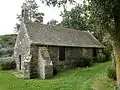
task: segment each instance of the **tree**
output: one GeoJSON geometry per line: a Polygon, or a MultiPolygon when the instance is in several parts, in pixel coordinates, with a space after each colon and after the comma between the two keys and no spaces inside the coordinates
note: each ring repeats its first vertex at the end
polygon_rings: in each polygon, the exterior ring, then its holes
{"type": "Polygon", "coordinates": [[[116,63],[117,79],[118,90],[120,90],[120,0],[89,0],[91,12],[91,16],[92,15],[95,17],[93,18],[95,21],[99,21],[97,23],[101,25],[104,29],[105,27],[104,32],[106,31],[111,35],[113,42],[113,48],[115,53],[116,63]]]}
{"type": "Polygon", "coordinates": [[[26,2],[28,9],[28,16],[30,20],[34,22],[38,22],[43,23],[43,19],[44,13],[40,13],[38,10],[39,7],[38,6],[36,2],[34,1],[36,0],[26,0],[25,4],[26,2]]]}
{"type": "Polygon", "coordinates": [[[44,13],[41,13],[37,12],[39,13],[34,13],[32,17],[33,18],[33,22],[36,22],[43,23],[43,19],[44,13]]]}
{"type": "Polygon", "coordinates": [[[85,4],[87,3],[85,1],[84,4],[80,5],[81,4],[77,4],[74,8],[73,7],[70,11],[64,10],[64,12],[62,12],[61,17],[62,15],[63,19],[59,25],[64,27],[76,29],[76,30],[87,31],[91,32],[101,43],[103,40],[103,38],[105,34],[106,33],[102,31],[100,27],[101,26],[95,25],[97,24],[92,22],[94,22],[91,18],[92,16],[90,14],[89,5],[85,4]]]}
{"type": "Polygon", "coordinates": [[[61,24],[61,26],[69,28],[73,28],[74,29],[87,31],[88,30],[86,22],[87,19],[85,17],[87,16],[83,13],[83,9],[82,5],[78,5],[76,6],[74,7],[76,8],[72,8],[71,11],[64,10],[64,12],[60,15],[64,18],[63,19],[60,24],[61,24]]]}
{"type": "MultiPolygon", "coordinates": [[[[32,22],[36,22],[43,23],[43,19],[44,13],[40,13],[38,10],[39,7],[38,6],[35,1],[36,0],[25,0],[25,4],[27,5],[28,11],[28,17],[32,22]]],[[[17,23],[16,22],[15,31],[18,31],[20,26],[20,25],[21,24],[17,23]]],[[[22,21],[21,20],[22,15],[20,14],[21,15],[17,15],[17,17],[18,21],[22,21]]]]}
{"type": "Polygon", "coordinates": [[[57,25],[58,21],[53,19],[47,22],[48,25],[54,25],[52,26],[57,25]]]}
{"type": "Polygon", "coordinates": [[[64,6],[67,2],[71,2],[69,3],[71,4],[75,3],[75,0],[39,0],[43,2],[41,3],[45,3],[49,6],[52,6],[50,5],[55,6],[56,6],[60,7],[61,5],[64,6]]]}

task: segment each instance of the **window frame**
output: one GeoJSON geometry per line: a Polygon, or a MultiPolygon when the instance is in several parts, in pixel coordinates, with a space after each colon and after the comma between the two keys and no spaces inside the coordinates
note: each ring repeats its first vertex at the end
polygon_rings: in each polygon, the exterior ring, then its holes
{"type": "Polygon", "coordinates": [[[19,70],[23,69],[21,67],[22,63],[21,59],[23,59],[21,57],[23,56],[19,55],[19,70]]]}
{"type": "Polygon", "coordinates": [[[65,47],[59,47],[59,59],[60,61],[64,61],[65,59],[65,47]]]}

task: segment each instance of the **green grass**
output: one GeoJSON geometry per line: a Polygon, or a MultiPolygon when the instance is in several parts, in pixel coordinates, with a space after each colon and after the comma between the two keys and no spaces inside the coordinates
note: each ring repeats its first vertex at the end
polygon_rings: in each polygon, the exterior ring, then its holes
{"type": "Polygon", "coordinates": [[[116,81],[111,80],[113,79],[108,78],[106,74],[102,75],[96,76],[94,81],[93,82],[92,86],[93,90],[116,90],[116,81]]]}
{"type": "Polygon", "coordinates": [[[95,64],[91,67],[87,68],[78,68],[70,70],[63,72],[57,73],[59,74],[51,79],[44,80],[38,79],[34,79],[28,80],[20,79],[16,78],[13,74],[14,71],[0,71],[0,90],[92,90],[91,88],[95,77],[99,75],[103,75],[104,74],[111,63],[112,62],[107,62],[99,64],[95,64]]]}

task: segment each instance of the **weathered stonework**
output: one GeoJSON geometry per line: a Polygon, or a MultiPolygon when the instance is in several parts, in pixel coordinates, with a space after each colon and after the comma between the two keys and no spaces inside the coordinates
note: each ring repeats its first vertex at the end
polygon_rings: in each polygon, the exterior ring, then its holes
{"type": "MultiPolygon", "coordinates": [[[[56,72],[58,72],[63,71],[68,69],[77,67],[77,66],[79,62],[80,57],[88,55],[86,56],[88,56],[92,57],[93,55],[93,48],[85,48],[69,47],[65,47],[65,59],[64,61],[60,61],[59,58],[59,48],[61,47],[57,46],[47,46],[33,45],[29,46],[31,47],[26,48],[22,47],[22,48],[27,51],[22,51],[20,52],[24,52],[22,54],[17,51],[17,52],[16,56],[17,55],[21,54],[22,55],[21,59],[22,57],[23,66],[22,64],[22,69],[24,72],[24,78],[41,78],[45,79],[47,78],[51,78],[53,75],[54,70],[56,70],[56,72]]],[[[22,41],[21,45],[21,47],[23,42],[22,41]]],[[[19,64],[18,62],[18,66],[19,68],[19,64]]],[[[15,58],[17,59],[16,61],[19,59],[15,58]]],[[[20,49],[21,50],[23,49],[20,49]]]]}
{"type": "Polygon", "coordinates": [[[47,47],[39,47],[38,57],[39,56],[38,58],[39,62],[38,64],[39,68],[38,67],[39,73],[39,77],[44,79],[49,78],[51,78],[53,75],[53,64],[50,58],[50,57],[47,47]]]}
{"type": "Polygon", "coordinates": [[[33,45],[31,47],[31,52],[30,52],[32,56],[30,63],[30,78],[38,78],[39,77],[38,70],[38,47],[33,45]]]}
{"type": "Polygon", "coordinates": [[[21,67],[21,70],[25,70],[24,67],[24,61],[27,60],[30,62],[31,58],[29,58],[30,54],[30,48],[31,40],[30,40],[26,30],[25,31],[26,28],[24,23],[21,23],[21,25],[19,33],[17,37],[16,43],[14,49],[14,55],[13,56],[16,62],[17,70],[20,70],[21,67]],[[20,62],[20,58],[21,60],[21,65],[20,62]]]}
{"type": "Polygon", "coordinates": [[[59,58],[59,47],[55,47],[49,46],[48,49],[50,56],[51,61],[53,62],[53,66],[54,68],[57,72],[67,70],[68,69],[77,67],[78,62],[79,63],[78,59],[79,60],[81,56],[87,56],[85,55],[92,57],[93,53],[92,55],[93,52],[93,49],[91,48],[81,48],[69,47],[65,47],[65,60],[64,61],[60,61],[59,58]]]}
{"type": "Polygon", "coordinates": [[[93,48],[103,48],[103,45],[93,36],[89,32],[85,32],[77,30],[70,29],[61,27],[53,26],[46,25],[35,22],[30,21],[28,17],[28,9],[26,4],[24,3],[23,2],[22,11],[22,18],[20,27],[16,42],[14,49],[14,54],[13,56],[16,62],[17,68],[17,70],[21,70],[25,79],[34,78],[44,78],[42,79],[51,78],[56,70],[56,72],[67,70],[67,69],[77,67],[78,62],[82,56],[93,56],[93,48]],[[66,52],[62,53],[64,57],[62,61],[60,60],[59,59],[59,53],[61,56],[60,50],[62,50],[58,48],[63,47],[65,47],[62,49],[66,52]]]}

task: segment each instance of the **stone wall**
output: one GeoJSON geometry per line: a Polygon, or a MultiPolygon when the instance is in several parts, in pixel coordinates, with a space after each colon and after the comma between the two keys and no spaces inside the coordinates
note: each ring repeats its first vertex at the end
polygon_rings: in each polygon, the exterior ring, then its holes
{"type": "Polygon", "coordinates": [[[13,56],[16,62],[17,70],[19,70],[20,68],[19,69],[20,65],[19,58],[20,60],[19,56],[21,56],[21,71],[22,70],[26,69],[24,67],[24,61],[26,60],[30,61],[30,57],[29,59],[30,53],[30,46],[31,42],[27,33],[27,31],[24,23],[21,23],[20,29],[18,34],[17,37],[14,49],[14,55],[13,56]]]}
{"type": "Polygon", "coordinates": [[[63,71],[68,69],[77,67],[77,65],[79,61],[77,60],[79,60],[81,56],[87,56],[85,55],[90,56],[92,57],[93,51],[91,48],[81,48],[69,47],[65,47],[65,60],[64,61],[60,61],[59,58],[59,47],[55,47],[49,46],[48,49],[49,55],[50,53],[50,58],[53,63],[53,68],[56,72],[63,71]]]}
{"type": "Polygon", "coordinates": [[[68,61],[79,59],[83,54],[83,48],[67,48],[66,46],[65,51],[65,60],[69,60],[68,61]]]}
{"type": "Polygon", "coordinates": [[[38,62],[39,60],[38,65],[39,68],[38,69],[39,74],[39,78],[40,78],[44,79],[53,77],[53,64],[50,58],[49,51],[48,53],[48,48],[43,46],[39,47],[38,51],[39,49],[38,54],[38,62]]]}
{"type": "Polygon", "coordinates": [[[32,56],[30,63],[30,78],[37,78],[37,77],[45,79],[47,78],[51,78],[56,72],[57,75],[57,72],[63,71],[68,69],[77,67],[80,57],[83,56],[87,55],[92,56],[92,52],[93,50],[89,48],[79,48],[69,47],[65,47],[65,60],[61,61],[59,59],[59,47],[47,46],[42,46],[32,45],[30,51],[31,49],[31,53],[30,53],[32,56]]]}
{"type": "Polygon", "coordinates": [[[92,58],[93,54],[93,49],[91,48],[82,48],[82,56],[91,56],[92,58]]]}
{"type": "Polygon", "coordinates": [[[59,47],[54,47],[50,46],[46,48],[48,48],[49,56],[50,54],[50,59],[52,60],[53,64],[54,64],[59,61],[59,47]]]}
{"type": "Polygon", "coordinates": [[[30,63],[30,78],[38,78],[39,77],[38,70],[38,47],[33,45],[31,47],[31,52],[30,52],[32,56],[30,63]]]}

